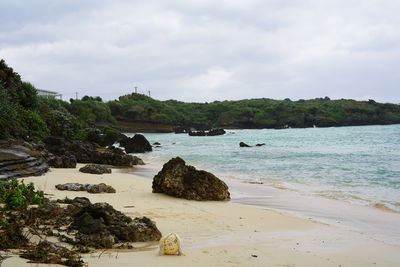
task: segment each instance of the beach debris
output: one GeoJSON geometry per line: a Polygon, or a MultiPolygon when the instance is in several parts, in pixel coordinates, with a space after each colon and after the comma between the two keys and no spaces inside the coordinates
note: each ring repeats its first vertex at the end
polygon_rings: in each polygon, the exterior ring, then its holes
{"type": "Polygon", "coordinates": [[[251,147],[251,146],[243,142],[240,142],[239,145],[241,147],[251,147]]]}
{"type": "Polygon", "coordinates": [[[259,257],[257,256],[259,255],[252,254],[251,256],[255,258],[259,257]]]}
{"type": "Polygon", "coordinates": [[[115,193],[116,191],[112,186],[104,184],[105,183],[95,184],[89,184],[71,183],[67,183],[65,184],[59,184],[55,186],[58,190],[77,191],[86,191],[89,193],[97,194],[98,193],[115,193]]]}
{"type": "Polygon", "coordinates": [[[161,238],[159,242],[159,255],[184,255],[182,254],[181,245],[181,240],[178,234],[174,233],[169,233],[169,234],[161,238]]]}
{"type": "Polygon", "coordinates": [[[184,160],[178,157],[176,157],[165,163],[162,169],[153,179],[152,190],[153,188],[153,193],[164,193],[171,196],[193,200],[230,200],[230,194],[228,190],[228,186],[221,180],[211,173],[202,170],[198,170],[194,167],[186,164],[184,160]]]}
{"type": "Polygon", "coordinates": [[[98,174],[111,173],[111,169],[100,165],[94,164],[89,164],[79,169],[80,172],[94,174],[98,174]]]}
{"type": "Polygon", "coordinates": [[[152,151],[152,146],[144,136],[140,134],[135,134],[132,138],[127,137],[125,138],[120,140],[120,146],[125,148],[126,153],[143,153],[152,151]]]}

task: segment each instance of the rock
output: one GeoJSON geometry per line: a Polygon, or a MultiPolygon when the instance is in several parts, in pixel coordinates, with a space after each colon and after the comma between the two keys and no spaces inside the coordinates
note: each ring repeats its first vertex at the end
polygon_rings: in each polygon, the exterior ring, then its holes
{"type": "Polygon", "coordinates": [[[126,136],[118,132],[113,132],[101,133],[101,131],[99,130],[94,130],[88,133],[88,140],[92,142],[94,142],[103,147],[109,146],[114,144],[118,142],[120,140],[126,138],[126,136]]]}
{"type": "Polygon", "coordinates": [[[153,145],[155,146],[159,146],[162,145],[158,142],[154,142],[153,145]]]}
{"type": "Polygon", "coordinates": [[[103,183],[97,184],[89,184],[71,183],[67,183],[65,184],[59,184],[55,186],[58,190],[77,191],[86,191],[89,193],[97,194],[98,193],[115,193],[116,191],[114,188],[110,186],[103,183]]]}
{"type": "Polygon", "coordinates": [[[102,183],[98,184],[92,184],[86,185],[87,192],[90,193],[94,194],[101,193],[116,193],[116,191],[112,186],[104,184],[105,183],[102,183]]]}
{"type": "Polygon", "coordinates": [[[183,198],[191,200],[230,200],[230,194],[228,190],[228,186],[222,181],[211,173],[201,170],[197,170],[192,166],[186,165],[184,160],[178,157],[176,157],[167,162],[159,173],[154,177],[152,186],[153,190],[153,193],[163,193],[180,198],[183,198]]]}
{"type": "Polygon", "coordinates": [[[174,233],[170,233],[159,241],[159,255],[182,255],[181,244],[181,240],[178,234],[174,233]]]}
{"type": "Polygon", "coordinates": [[[104,151],[99,151],[99,146],[94,143],[85,143],[81,141],[75,141],[67,140],[62,138],[54,137],[50,137],[43,139],[46,145],[46,149],[56,156],[62,157],[69,154],[75,156],[77,162],[82,163],[91,163],[108,165],[124,167],[130,167],[137,164],[135,163],[140,161],[136,158],[131,155],[126,154],[122,149],[112,146],[104,151]]]}
{"type": "Polygon", "coordinates": [[[106,203],[96,203],[83,207],[74,217],[74,221],[70,228],[78,231],[76,238],[80,244],[98,247],[111,248],[115,243],[122,242],[138,242],[157,241],[161,239],[161,234],[153,221],[146,217],[132,219],[129,217],[116,210],[110,205],[106,203]]]}
{"type": "Polygon", "coordinates": [[[243,142],[240,142],[239,145],[241,147],[251,147],[251,146],[243,142]]]}
{"type": "Polygon", "coordinates": [[[79,171],[85,173],[98,174],[111,173],[111,169],[108,168],[100,165],[93,164],[89,164],[79,169],[79,171]]]}
{"type": "Polygon", "coordinates": [[[133,156],[133,165],[145,165],[145,162],[144,164],[143,160],[136,156],[133,156]]]}
{"type": "Polygon", "coordinates": [[[128,137],[122,140],[120,140],[120,145],[125,148],[126,153],[144,153],[150,151],[152,151],[152,147],[148,141],[143,135],[140,134],[136,134],[131,138],[128,137]]]}
{"type": "Polygon", "coordinates": [[[64,154],[66,155],[58,156],[54,156],[47,161],[47,162],[50,167],[57,168],[76,168],[77,161],[76,160],[75,156],[70,154],[64,154]]]}
{"type": "Polygon", "coordinates": [[[223,129],[219,129],[221,128],[217,129],[213,129],[207,132],[207,136],[214,136],[223,135],[227,132],[223,129]]]}
{"type": "Polygon", "coordinates": [[[206,136],[206,132],[204,131],[190,131],[188,132],[189,136],[206,136]]]}
{"type": "Polygon", "coordinates": [[[259,143],[261,144],[256,144],[256,146],[264,146],[266,144],[264,143],[259,143]]]}
{"type": "Polygon", "coordinates": [[[48,171],[48,166],[45,161],[45,157],[48,155],[47,151],[43,151],[43,148],[25,142],[12,139],[4,139],[0,141],[0,179],[5,180],[13,178],[23,177],[28,176],[38,176],[43,174],[48,171]]]}

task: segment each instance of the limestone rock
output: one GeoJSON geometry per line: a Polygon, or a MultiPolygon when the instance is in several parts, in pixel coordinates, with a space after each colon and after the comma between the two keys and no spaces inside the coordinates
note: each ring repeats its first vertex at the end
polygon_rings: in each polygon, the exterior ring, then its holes
{"type": "Polygon", "coordinates": [[[65,184],[59,184],[55,186],[58,190],[77,191],[86,191],[89,193],[97,194],[98,193],[115,193],[116,191],[112,186],[104,184],[105,183],[95,184],[89,184],[71,183],[67,183],[65,184]]]}
{"type": "Polygon", "coordinates": [[[201,170],[197,170],[192,166],[186,165],[184,160],[178,157],[176,157],[167,162],[159,173],[154,177],[152,186],[153,190],[153,193],[163,193],[180,198],[183,198],[191,200],[230,200],[230,194],[228,190],[228,186],[221,180],[209,172],[201,170]]]}
{"type": "Polygon", "coordinates": [[[98,174],[111,173],[111,169],[100,165],[94,164],[89,164],[79,169],[79,171],[85,173],[98,174]]]}
{"type": "Polygon", "coordinates": [[[140,134],[136,134],[131,138],[127,137],[127,138],[120,140],[120,145],[125,148],[126,153],[144,153],[150,151],[152,151],[152,146],[144,136],[140,134]]]}

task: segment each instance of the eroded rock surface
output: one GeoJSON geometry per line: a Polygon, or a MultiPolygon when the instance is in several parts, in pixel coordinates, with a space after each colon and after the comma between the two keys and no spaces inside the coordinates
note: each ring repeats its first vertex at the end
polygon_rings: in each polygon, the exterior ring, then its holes
{"type": "Polygon", "coordinates": [[[143,153],[147,152],[152,151],[152,146],[144,136],[140,134],[136,134],[131,138],[127,137],[127,138],[120,140],[120,145],[125,148],[126,153],[143,153]]]}
{"type": "Polygon", "coordinates": [[[104,166],[99,165],[95,164],[89,164],[85,166],[80,168],[79,171],[85,173],[96,174],[100,174],[111,173],[111,169],[104,166]]]}
{"type": "Polygon", "coordinates": [[[167,162],[162,169],[153,179],[153,193],[163,193],[180,198],[183,198],[191,200],[230,200],[230,194],[228,190],[228,186],[221,180],[214,175],[206,171],[201,170],[197,170],[192,166],[186,165],[184,160],[178,157],[176,157],[167,162]]]}
{"type": "Polygon", "coordinates": [[[55,186],[58,190],[75,191],[86,191],[89,193],[97,194],[98,193],[115,193],[116,191],[112,186],[104,184],[105,183],[95,184],[89,184],[71,183],[67,183],[65,184],[59,184],[55,186]]]}

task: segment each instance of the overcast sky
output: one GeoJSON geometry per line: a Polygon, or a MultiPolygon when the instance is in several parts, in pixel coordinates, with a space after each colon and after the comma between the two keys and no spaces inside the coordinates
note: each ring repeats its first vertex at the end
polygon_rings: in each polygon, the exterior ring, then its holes
{"type": "Polygon", "coordinates": [[[328,96],[332,98],[374,99],[378,101],[400,103],[400,0],[142,0],[0,0],[0,56],[26,80],[31,82],[38,88],[61,92],[64,99],[70,99],[77,90],[81,98],[84,94],[98,96],[108,100],[133,91],[135,85],[141,93],[149,91],[154,98],[202,102],[206,101],[250,98],[303,99],[328,96]]]}

